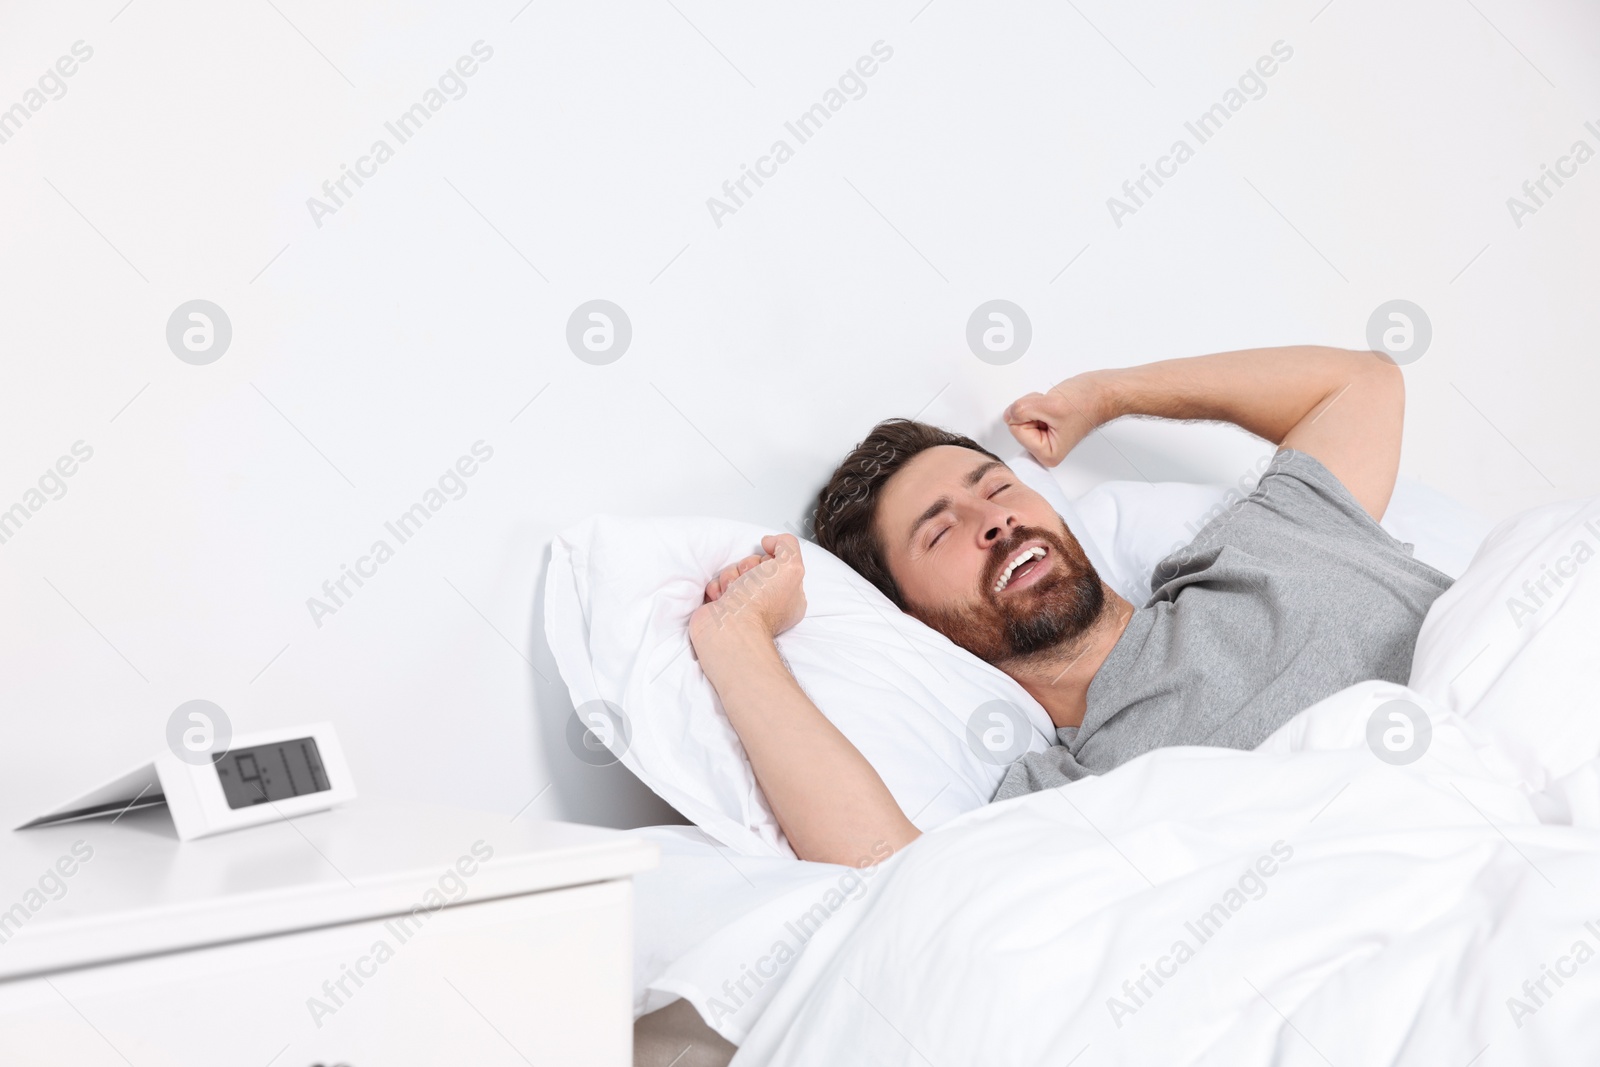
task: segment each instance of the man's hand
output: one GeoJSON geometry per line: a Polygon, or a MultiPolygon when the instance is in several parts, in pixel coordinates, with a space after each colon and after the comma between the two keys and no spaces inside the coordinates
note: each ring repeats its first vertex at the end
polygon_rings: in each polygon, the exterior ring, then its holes
{"type": "Polygon", "coordinates": [[[690,616],[690,639],[701,659],[714,651],[717,640],[735,628],[771,639],[796,624],[805,614],[806,604],[803,586],[804,564],[798,541],[793,534],[764,536],[761,543],[762,552],[748,556],[723,570],[705,586],[705,602],[690,616]]]}
{"type": "Polygon", "coordinates": [[[1030,393],[1018,399],[1005,410],[1003,417],[1014,438],[1045,467],[1054,467],[1097,427],[1115,417],[1110,404],[1111,394],[1105,383],[1105,372],[1088,372],[1063,381],[1046,393],[1030,393]]]}

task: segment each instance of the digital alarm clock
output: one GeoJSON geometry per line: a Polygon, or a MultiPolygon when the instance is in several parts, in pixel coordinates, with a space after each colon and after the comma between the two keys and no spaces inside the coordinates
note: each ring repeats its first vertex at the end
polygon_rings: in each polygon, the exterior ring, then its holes
{"type": "Polygon", "coordinates": [[[327,722],[234,736],[224,751],[193,762],[167,750],[116,779],[16,828],[20,829],[102,816],[117,816],[129,810],[166,804],[180,839],[189,840],[323,810],[355,798],[355,788],[333,725],[327,722]]]}

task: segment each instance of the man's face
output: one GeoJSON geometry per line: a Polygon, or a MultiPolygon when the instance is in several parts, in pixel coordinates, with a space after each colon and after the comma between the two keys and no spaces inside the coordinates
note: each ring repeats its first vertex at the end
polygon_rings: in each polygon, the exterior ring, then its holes
{"type": "Polygon", "coordinates": [[[887,566],[905,598],[909,612],[989,663],[999,665],[1068,643],[1085,633],[1104,609],[1104,593],[1098,576],[1075,537],[1049,504],[1001,463],[964,447],[943,445],[919,453],[886,482],[877,508],[876,527],[887,566]]]}

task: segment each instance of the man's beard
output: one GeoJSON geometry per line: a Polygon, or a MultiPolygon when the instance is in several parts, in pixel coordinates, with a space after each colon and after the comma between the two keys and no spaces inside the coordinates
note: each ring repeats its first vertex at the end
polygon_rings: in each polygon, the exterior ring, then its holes
{"type": "Polygon", "coordinates": [[[1098,575],[1080,545],[1063,522],[1060,533],[1036,527],[1017,527],[1008,539],[990,548],[990,558],[981,577],[976,601],[957,607],[913,608],[911,613],[956,643],[994,666],[1053,650],[1067,650],[1094,626],[1105,608],[1104,590],[1098,575]],[[1045,542],[1054,558],[1049,572],[1032,585],[1009,596],[993,591],[1001,571],[1020,546],[1031,539],[1045,542]]]}

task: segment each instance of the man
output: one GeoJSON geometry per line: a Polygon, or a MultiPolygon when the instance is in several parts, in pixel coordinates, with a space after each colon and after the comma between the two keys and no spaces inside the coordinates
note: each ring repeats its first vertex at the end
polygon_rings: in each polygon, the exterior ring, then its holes
{"type": "MultiPolygon", "coordinates": [[[[906,611],[1017,679],[1047,711],[1062,743],[1010,766],[994,798],[1003,799],[1105,771],[1159,746],[1185,744],[1253,748],[1300,710],[1364,678],[1406,682],[1417,634],[1429,606],[1451,583],[1379,527],[1397,474],[1404,410],[1402,373],[1376,353],[1300,346],[1231,352],[1079,375],[1014,402],[1004,414],[1012,435],[1041,462],[1052,467],[1098,425],[1128,415],[1232,422],[1280,448],[1251,497],[1204,527],[1191,544],[1158,565],[1149,602],[1136,608],[1103,584],[1063,520],[991,453],[967,438],[908,420],[885,421],[844,460],[820,495],[814,526],[818,543],[843,558],[906,611]]],[[[899,848],[919,835],[867,762],[807,699],[777,654],[773,638],[804,616],[803,564],[793,536],[764,537],[762,550],[716,576],[690,623],[691,641],[740,738],[778,823],[802,858],[853,863],[880,840],[899,848]]]]}

